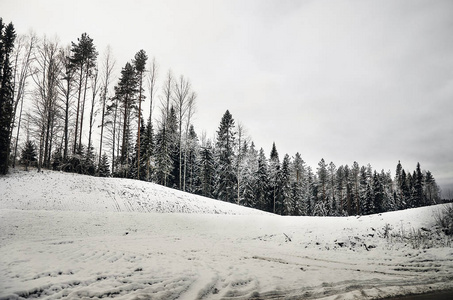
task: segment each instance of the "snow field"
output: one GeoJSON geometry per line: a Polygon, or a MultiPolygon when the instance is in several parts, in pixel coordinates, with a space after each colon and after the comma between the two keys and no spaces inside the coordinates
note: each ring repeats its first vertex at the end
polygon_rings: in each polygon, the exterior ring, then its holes
{"type": "Polygon", "coordinates": [[[50,172],[42,174],[14,174],[0,180],[0,299],[21,299],[34,298],[57,299],[98,299],[105,298],[128,299],[370,299],[453,288],[453,250],[443,237],[435,234],[433,229],[433,216],[441,207],[429,207],[362,217],[335,218],[299,217],[281,217],[262,213],[205,198],[193,198],[194,203],[190,204],[190,195],[168,191],[155,185],[146,192],[160,194],[161,208],[172,209],[174,200],[193,209],[192,213],[141,213],[140,207],[155,207],[153,203],[147,203],[140,192],[133,199],[116,197],[121,212],[115,212],[115,206],[100,188],[110,186],[117,195],[128,187],[134,191],[148,187],[122,180],[103,179],[75,175],[72,183],[64,174],[50,172]],[[415,247],[407,237],[410,232],[429,232],[420,247],[415,247]],[[48,185],[68,188],[66,192],[49,192],[48,185]],[[26,181],[29,189],[14,190],[26,181]],[[122,211],[123,207],[137,210],[133,212],[122,211]],[[99,196],[99,201],[90,193],[90,189],[99,196]],[[29,201],[20,201],[18,197],[29,197],[29,201]],[[222,211],[235,214],[218,214],[222,211]],[[35,203],[28,204],[32,197],[35,203]],[[432,245],[424,250],[423,245],[432,245]]]}

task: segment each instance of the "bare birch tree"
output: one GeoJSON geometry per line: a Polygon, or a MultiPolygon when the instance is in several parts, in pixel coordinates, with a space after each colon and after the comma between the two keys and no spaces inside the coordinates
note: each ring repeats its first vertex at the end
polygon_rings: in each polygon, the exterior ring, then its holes
{"type": "Polygon", "coordinates": [[[42,166],[49,167],[52,144],[52,140],[54,125],[56,120],[58,93],[58,83],[61,70],[61,62],[58,56],[60,50],[57,42],[52,42],[44,38],[41,44],[38,48],[38,52],[36,62],[37,66],[32,77],[36,87],[34,96],[35,100],[34,106],[35,106],[34,122],[38,129],[39,147],[38,172],[42,166]]]}
{"type": "MultiPolygon", "coordinates": [[[[99,161],[98,165],[101,165],[102,151],[103,145],[104,129],[106,121],[105,117],[106,113],[106,109],[108,94],[109,87],[112,77],[113,70],[115,65],[115,61],[112,57],[110,47],[108,46],[105,52],[103,61],[102,72],[102,76],[103,84],[101,93],[101,104],[102,108],[100,129],[101,128],[100,134],[99,151],[99,161]]],[[[112,167],[112,173],[113,171],[113,165],[112,167]]]]}
{"type": "Polygon", "coordinates": [[[190,91],[191,87],[190,82],[181,75],[178,81],[176,82],[174,87],[175,91],[173,99],[178,117],[178,124],[179,134],[178,138],[179,152],[179,189],[182,189],[182,128],[184,120],[187,110],[187,104],[190,91]]]}
{"type": "Polygon", "coordinates": [[[185,137],[184,158],[184,170],[183,187],[183,191],[186,191],[186,185],[187,165],[187,155],[190,142],[189,139],[189,128],[191,124],[193,115],[194,115],[195,111],[195,105],[197,94],[193,91],[188,98],[187,105],[186,104],[187,112],[185,133],[185,137]]]}
{"type": "Polygon", "coordinates": [[[26,87],[28,78],[31,76],[32,72],[31,66],[34,59],[34,51],[39,38],[32,32],[27,35],[22,35],[17,37],[16,40],[14,56],[14,97],[13,122],[11,131],[11,135],[14,128],[18,105],[20,104],[20,109],[18,117],[13,162],[13,169],[15,166],[20,130],[23,108],[24,97],[26,93],[26,87]]]}

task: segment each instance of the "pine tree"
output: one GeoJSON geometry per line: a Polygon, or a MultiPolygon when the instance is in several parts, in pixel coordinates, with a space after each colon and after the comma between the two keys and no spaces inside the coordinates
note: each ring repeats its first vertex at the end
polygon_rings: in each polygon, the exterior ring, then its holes
{"type": "Polygon", "coordinates": [[[74,71],[79,73],[78,85],[78,91],[75,133],[74,150],[74,154],[76,151],[76,147],[81,145],[83,125],[83,119],[88,79],[91,69],[95,66],[95,62],[98,54],[94,45],[93,40],[89,37],[87,33],[83,33],[80,38],[77,39],[77,43],[72,42],[72,46],[71,50],[72,54],[70,58],[71,64],[74,71]],[[79,126],[79,114],[80,116],[80,129],[79,126]],[[76,140],[79,136],[79,141],[76,140]],[[83,99],[82,96],[82,90],[83,92],[83,99]]]}
{"type": "Polygon", "coordinates": [[[216,150],[218,163],[216,190],[215,193],[217,198],[221,200],[233,203],[235,202],[236,180],[236,175],[234,171],[233,160],[234,162],[234,154],[233,150],[235,145],[234,119],[227,109],[221,120],[217,134],[216,150]]]}
{"type": "Polygon", "coordinates": [[[31,163],[36,161],[37,154],[35,145],[32,141],[28,140],[25,144],[23,151],[22,149],[21,158],[21,163],[24,164],[26,172],[28,169],[31,163]]]}
{"type": "Polygon", "coordinates": [[[130,63],[126,63],[125,67],[121,70],[121,76],[117,86],[115,88],[115,95],[119,100],[122,111],[123,130],[122,131],[123,135],[122,137],[120,162],[122,169],[123,177],[128,173],[129,163],[130,163],[129,159],[131,155],[131,151],[133,150],[131,138],[132,137],[131,128],[131,120],[132,114],[136,106],[137,99],[135,98],[137,91],[137,78],[135,70],[130,63]]]}
{"type": "Polygon", "coordinates": [[[141,129],[140,125],[142,122],[141,103],[144,96],[142,95],[143,87],[143,78],[145,70],[146,62],[148,58],[144,50],[140,50],[140,51],[136,53],[134,63],[135,68],[138,79],[138,88],[139,96],[138,101],[139,105],[138,110],[138,121],[139,127],[137,135],[137,150],[136,154],[137,156],[136,160],[137,164],[136,163],[137,171],[137,179],[141,179],[140,172],[141,157],[140,159],[141,151],[141,129]]]}
{"type": "Polygon", "coordinates": [[[0,174],[6,174],[8,171],[11,136],[13,117],[14,87],[12,66],[10,56],[13,50],[16,36],[13,24],[9,23],[6,28],[1,17],[0,20],[0,174]]]}

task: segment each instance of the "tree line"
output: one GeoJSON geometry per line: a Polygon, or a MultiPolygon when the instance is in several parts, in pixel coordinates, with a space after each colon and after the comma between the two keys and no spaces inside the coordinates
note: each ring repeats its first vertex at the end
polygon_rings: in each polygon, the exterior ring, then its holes
{"type": "Polygon", "coordinates": [[[115,61],[108,47],[101,58],[92,39],[85,32],[69,46],[60,45],[55,39],[39,38],[33,34],[16,36],[12,23],[6,25],[0,20],[1,43],[0,64],[1,68],[0,171],[4,174],[19,161],[26,167],[34,164],[39,171],[44,168],[97,176],[108,176],[138,179],[197,194],[282,215],[329,215],[336,216],[377,213],[438,203],[440,191],[430,171],[422,171],[419,164],[412,173],[403,169],[401,163],[397,164],[395,178],[388,172],[376,172],[370,165],[361,166],[357,163],[338,167],[331,161],[328,165],[322,158],[315,170],[305,164],[299,152],[292,157],[285,153],[281,161],[275,143],[268,159],[262,148],[258,150],[242,125],[237,125],[228,109],[222,117],[214,139],[208,139],[204,133],[198,136],[192,122],[196,109],[196,94],[188,78],[174,75],[170,70],[159,80],[159,69],[155,59],[148,60],[145,50],[139,50],[132,59],[122,67],[117,79],[114,73],[115,61]],[[149,106],[148,115],[143,114],[145,102],[149,106]]]}

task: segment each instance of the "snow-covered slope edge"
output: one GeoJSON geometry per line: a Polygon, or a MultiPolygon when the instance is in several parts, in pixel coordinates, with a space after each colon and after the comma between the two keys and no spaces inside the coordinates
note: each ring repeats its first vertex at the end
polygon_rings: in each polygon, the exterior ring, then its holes
{"type": "Polygon", "coordinates": [[[33,172],[16,171],[11,174],[0,178],[0,209],[43,210],[72,211],[123,212],[187,213],[230,214],[240,215],[265,214],[260,211],[208,198],[186,193],[151,183],[127,179],[94,177],[70,173],[47,171],[41,173],[33,172]]]}

